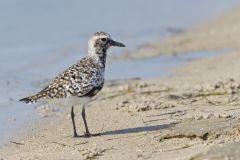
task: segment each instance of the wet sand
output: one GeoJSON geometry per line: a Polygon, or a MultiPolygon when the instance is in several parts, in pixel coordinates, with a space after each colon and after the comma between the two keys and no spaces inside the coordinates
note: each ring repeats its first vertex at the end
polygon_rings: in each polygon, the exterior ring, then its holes
{"type": "MultiPolygon", "coordinates": [[[[106,85],[102,92],[90,103],[86,111],[90,130],[93,133],[101,133],[101,136],[88,138],[72,138],[72,126],[69,113],[70,108],[63,112],[58,112],[58,108],[53,108],[50,106],[46,106],[39,109],[43,117],[43,121],[50,121],[50,123],[44,123],[32,127],[30,132],[12,141],[0,148],[0,159],[102,159],[106,160],[111,159],[157,159],[184,160],[189,159],[193,160],[206,159],[237,159],[240,155],[239,149],[240,145],[240,129],[239,125],[240,121],[240,101],[239,97],[240,89],[240,76],[239,72],[240,64],[240,51],[238,51],[239,33],[238,27],[230,31],[228,27],[240,26],[240,11],[234,11],[234,12],[204,26],[192,31],[184,33],[159,44],[159,48],[165,44],[170,47],[163,53],[176,54],[186,52],[201,50],[232,49],[237,49],[220,56],[193,61],[174,71],[170,77],[166,78],[147,80],[130,80],[117,82],[106,85]],[[216,30],[210,34],[206,31],[211,31],[214,26],[216,30]]],[[[84,129],[80,113],[80,107],[76,107],[76,113],[77,129],[79,134],[83,133],[84,129]]],[[[149,51],[145,57],[149,56],[149,51]]]]}

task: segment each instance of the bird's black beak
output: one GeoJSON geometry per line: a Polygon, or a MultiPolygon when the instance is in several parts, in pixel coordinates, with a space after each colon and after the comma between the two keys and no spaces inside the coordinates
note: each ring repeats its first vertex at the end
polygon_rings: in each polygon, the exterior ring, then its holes
{"type": "Polygon", "coordinates": [[[111,47],[112,46],[124,47],[126,46],[122,43],[112,40],[110,42],[111,47]]]}

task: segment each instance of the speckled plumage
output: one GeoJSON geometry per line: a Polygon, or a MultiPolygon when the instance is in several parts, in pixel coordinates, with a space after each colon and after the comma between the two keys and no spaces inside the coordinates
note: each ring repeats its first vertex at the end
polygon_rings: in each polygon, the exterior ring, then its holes
{"type": "Polygon", "coordinates": [[[58,98],[66,98],[70,96],[82,97],[83,96],[94,96],[102,87],[104,83],[104,72],[105,68],[104,67],[100,67],[101,63],[94,59],[94,57],[88,56],[82,59],[76,64],[70,67],[62,73],[57,76],[50,85],[35,95],[28,97],[27,98],[27,103],[32,103],[40,100],[58,98]],[[96,91],[94,90],[97,89],[96,91]]]}
{"type": "Polygon", "coordinates": [[[106,54],[107,50],[111,45],[110,41],[112,41],[111,36],[104,32],[96,32],[89,41],[88,55],[75,64],[70,67],[56,77],[51,84],[41,91],[35,95],[24,98],[20,100],[28,103],[32,103],[41,100],[57,98],[66,98],[71,96],[80,97],[87,96],[91,97],[95,95],[102,89],[104,82],[104,75],[106,58],[106,54]],[[106,42],[102,42],[101,38],[106,38],[106,42]],[[107,43],[108,39],[110,43],[107,43]]]}

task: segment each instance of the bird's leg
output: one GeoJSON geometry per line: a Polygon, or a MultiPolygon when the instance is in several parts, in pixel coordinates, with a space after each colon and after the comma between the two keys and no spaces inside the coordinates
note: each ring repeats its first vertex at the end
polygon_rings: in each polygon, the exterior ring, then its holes
{"type": "Polygon", "coordinates": [[[78,137],[76,130],[75,122],[74,117],[75,117],[74,110],[74,106],[72,106],[71,111],[71,117],[73,126],[73,130],[74,132],[73,137],[78,137]]]}
{"type": "Polygon", "coordinates": [[[83,105],[82,110],[82,116],[84,123],[86,132],[85,132],[84,136],[88,137],[92,136],[91,135],[89,131],[86,119],[85,110],[85,105],[83,105]]]}

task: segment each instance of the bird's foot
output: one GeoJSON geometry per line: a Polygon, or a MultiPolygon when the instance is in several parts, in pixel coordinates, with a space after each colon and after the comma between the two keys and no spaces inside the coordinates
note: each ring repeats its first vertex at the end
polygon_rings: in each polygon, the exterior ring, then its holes
{"type": "Polygon", "coordinates": [[[75,132],[74,131],[73,138],[76,138],[80,136],[75,132]]]}
{"type": "Polygon", "coordinates": [[[102,135],[100,133],[92,134],[88,133],[90,132],[85,132],[83,136],[80,137],[88,138],[98,136],[102,135]]]}
{"type": "Polygon", "coordinates": [[[87,138],[92,136],[89,132],[85,132],[83,136],[84,137],[86,137],[87,138]]]}

